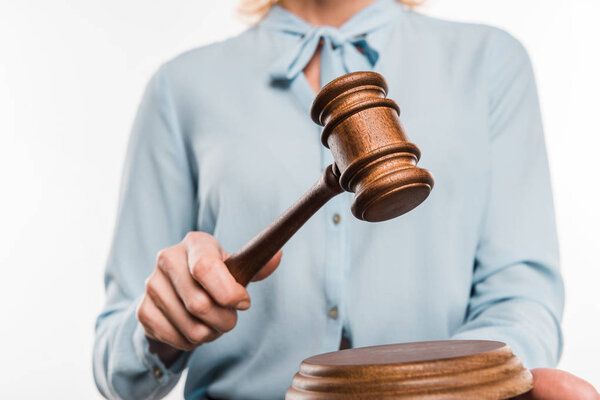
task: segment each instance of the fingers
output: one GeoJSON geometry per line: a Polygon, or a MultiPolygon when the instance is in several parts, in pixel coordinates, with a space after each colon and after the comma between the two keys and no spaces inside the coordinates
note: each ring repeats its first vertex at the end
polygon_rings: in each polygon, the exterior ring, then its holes
{"type": "Polygon", "coordinates": [[[137,310],[137,317],[144,329],[146,335],[151,338],[171,346],[177,349],[185,351],[191,351],[197,346],[191,343],[183,336],[178,331],[154,304],[149,297],[145,296],[142,301],[137,310]]]}
{"type": "MultiPolygon", "coordinates": [[[[161,251],[158,256],[156,269],[146,283],[146,293],[137,311],[137,316],[149,338],[180,350],[192,350],[200,344],[214,340],[222,334],[233,329],[237,322],[237,314],[235,309],[244,310],[250,308],[250,298],[246,289],[234,279],[223,261],[228,255],[213,236],[200,232],[190,232],[180,244],[161,251]]],[[[281,250],[261,269],[254,280],[264,279],[276,269],[281,259],[281,250]]]]}
{"type": "Polygon", "coordinates": [[[193,316],[185,307],[168,280],[158,269],[152,278],[148,281],[146,292],[156,306],[178,331],[183,336],[191,343],[197,345],[211,341],[215,339],[222,333],[232,329],[237,321],[237,316],[233,310],[220,310],[209,302],[208,311],[214,310],[207,320],[201,320],[193,316]],[[222,311],[223,316],[218,313],[222,311]]]}
{"type": "Polygon", "coordinates": [[[227,268],[223,260],[227,255],[213,236],[199,232],[194,232],[193,234],[189,234],[183,242],[187,252],[187,261],[192,276],[197,283],[201,285],[217,304],[223,307],[234,308],[240,310],[244,310],[250,308],[250,298],[245,288],[236,281],[227,268]]]}
{"type": "Polygon", "coordinates": [[[187,264],[187,254],[183,246],[175,246],[159,253],[157,271],[147,285],[147,291],[152,297],[154,301],[181,332],[185,336],[192,342],[206,342],[206,329],[197,326],[200,321],[218,333],[230,332],[237,322],[237,314],[235,310],[217,305],[198,283],[191,277],[187,264]]]}
{"type": "Polygon", "coordinates": [[[534,380],[534,389],[523,399],[538,400],[555,400],[570,399],[593,400],[600,400],[600,395],[590,383],[567,372],[556,369],[544,368],[540,368],[531,370],[534,380]]]}
{"type": "Polygon", "coordinates": [[[257,274],[252,280],[254,282],[262,280],[266,278],[272,274],[276,269],[279,265],[281,260],[282,254],[282,250],[279,250],[271,259],[257,274]]]}

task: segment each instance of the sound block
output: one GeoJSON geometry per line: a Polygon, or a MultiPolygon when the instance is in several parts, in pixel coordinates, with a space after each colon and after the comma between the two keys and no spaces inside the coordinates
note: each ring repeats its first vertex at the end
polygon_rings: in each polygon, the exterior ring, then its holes
{"type": "Polygon", "coordinates": [[[286,394],[286,400],[349,399],[401,399],[454,400],[463,399],[492,400],[509,399],[532,390],[532,375],[513,353],[509,346],[501,341],[434,341],[386,345],[343,350],[314,356],[303,361],[286,394]]]}

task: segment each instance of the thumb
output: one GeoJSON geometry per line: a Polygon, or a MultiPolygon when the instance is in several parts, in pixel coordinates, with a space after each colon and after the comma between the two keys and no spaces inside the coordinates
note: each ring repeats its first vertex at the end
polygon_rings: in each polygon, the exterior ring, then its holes
{"type": "Polygon", "coordinates": [[[262,280],[266,278],[272,274],[279,265],[282,257],[282,250],[279,250],[271,259],[256,275],[251,281],[254,282],[262,280]]]}
{"type": "Polygon", "coordinates": [[[567,372],[556,369],[544,368],[531,369],[534,381],[534,387],[528,396],[523,399],[540,400],[585,399],[596,400],[600,399],[600,395],[598,393],[590,383],[567,372]]]}

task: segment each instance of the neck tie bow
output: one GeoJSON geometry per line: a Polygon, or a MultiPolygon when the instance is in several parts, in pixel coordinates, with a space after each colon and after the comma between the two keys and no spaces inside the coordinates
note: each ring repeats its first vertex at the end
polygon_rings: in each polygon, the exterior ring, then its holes
{"type": "Polygon", "coordinates": [[[369,39],[370,34],[389,24],[398,15],[387,8],[389,1],[381,0],[367,7],[353,17],[339,28],[328,26],[312,26],[300,18],[278,6],[274,6],[270,13],[261,25],[269,29],[275,29],[289,35],[297,36],[299,40],[297,44],[283,53],[270,68],[271,79],[277,81],[291,82],[301,73],[312,58],[321,42],[321,75],[323,83],[348,72],[372,69],[379,57],[379,52],[369,39]]]}

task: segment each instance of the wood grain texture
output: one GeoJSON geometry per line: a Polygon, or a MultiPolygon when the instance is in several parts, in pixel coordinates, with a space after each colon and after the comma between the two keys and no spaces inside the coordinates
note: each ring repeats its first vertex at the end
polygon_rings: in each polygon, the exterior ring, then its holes
{"type": "Polygon", "coordinates": [[[277,252],[289,239],[309,218],[334,196],[343,192],[333,171],[332,166],[328,166],[320,178],[309,191],[267,227],[245,245],[237,252],[228,258],[225,262],[232,274],[239,283],[247,285],[254,276],[277,252]]]}
{"type": "Polygon", "coordinates": [[[356,193],[351,209],[356,218],[371,222],[388,220],[408,212],[425,200],[433,187],[433,177],[429,172],[416,166],[421,153],[415,145],[409,142],[399,121],[399,106],[393,101],[386,98],[387,84],[382,76],[373,72],[355,72],[337,78],[324,87],[316,97],[311,109],[311,116],[315,122],[324,126],[321,138],[324,145],[332,151],[335,163],[327,168],[314,186],[289,209],[233,255],[225,263],[238,282],[246,286],[256,274],[314,213],[330,199],[344,190],[356,193]]]}
{"type": "Polygon", "coordinates": [[[314,356],[303,361],[286,395],[286,400],[349,399],[425,399],[429,400],[488,399],[492,400],[509,399],[529,391],[532,387],[532,376],[506,344],[493,341],[434,341],[377,346],[345,350],[314,356]]]}
{"type": "Polygon", "coordinates": [[[373,222],[383,221],[397,217],[411,210],[427,198],[434,184],[434,179],[430,172],[416,166],[421,154],[417,146],[409,142],[399,119],[400,109],[393,100],[385,98],[387,91],[387,85],[384,78],[379,74],[371,72],[356,72],[339,77],[324,87],[315,98],[311,111],[312,120],[324,126],[321,137],[322,143],[331,150],[337,167],[340,172],[340,184],[344,190],[356,193],[351,209],[355,217],[362,220],[373,222]]]}

